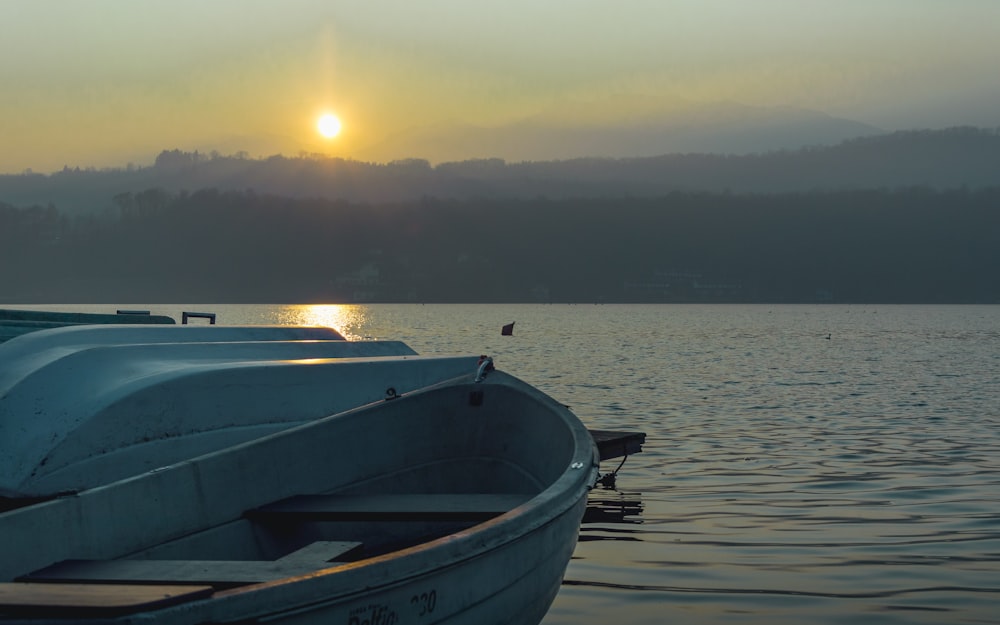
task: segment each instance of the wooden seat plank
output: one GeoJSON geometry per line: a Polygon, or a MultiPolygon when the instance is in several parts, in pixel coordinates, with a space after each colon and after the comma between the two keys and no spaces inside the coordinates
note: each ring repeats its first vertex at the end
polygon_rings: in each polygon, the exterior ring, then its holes
{"type": "Polygon", "coordinates": [[[361,543],[344,541],[318,541],[275,561],[168,560],[66,560],[32,573],[23,578],[28,581],[117,582],[227,586],[266,582],[311,573],[324,567],[329,562],[361,547],[361,543]]]}
{"type": "Polygon", "coordinates": [[[275,561],[252,562],[230,561],[162,560],[67,560],[28,575],[24,579],[31,581],[55,580],[77,582],[101,582],[169,584],[186,584],[220,586],[260,583],[305,574],[319,569],[322,565],[306,566],[296,563],[290,565],[275,561]]]}
{"type": "Polygon", "coordinates": [[[160,608],[209,596],[214,590],[209,586],[187,585],[143,585],[40,583],[9,582],[0,584],[0,611],[13,614],[29,613],[33,616],[112,616],[160,608]]]}
{"type": "Polygon", "coordinates": [[[353,541],[316,541],[282,557],[277,561],[287,565],[299,564],[308,565],[331,562],[360,550],[362,543],[353,541]]]}
{"type": "Polygon", "coordinates": [[[524,503],[531,498],[531,494],[495,493],[431,493],[425,494],[321,495],[298,495],[246,512],[249,518],[259,520],[329,521],[450,521],[480,522],[502,514],[524,503]]]}

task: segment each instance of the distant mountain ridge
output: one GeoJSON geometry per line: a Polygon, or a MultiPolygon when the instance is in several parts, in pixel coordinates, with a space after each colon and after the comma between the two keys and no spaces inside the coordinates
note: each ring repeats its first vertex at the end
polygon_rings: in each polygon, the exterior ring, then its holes
{"type": "Polygon", "coordinates": [[[413,129],[393,136],[359,153],[362,158],[383,159],[417,157],[436,162],[462,160],[471,157],[502,158],[508,161],[540,161],[572,159],[584,155],[602,158],[627,158],[657,156],[670,153],[711,153],[739,155],[838,143],[856,137],[883,134],[883,130],[867,124],[831,116],[821,112],[788,107],[774,108],[756,107],[730,102],[719,102],[698,106],[682,102],[666,112],[652,103],[635,105],[625,121],[603,122],[580,110],[546,112],[512,123],[491,127],[462,124],[443,124],[413,129]]]}
{"type": "Polygon", "coordinates": [[[192,191],[206,188],[255,192],[286,197],[339,199],[355,202],[403,201],[423,197],[452,198],[519,198],[656,197],[679,191],[742,193],[803,193],[817,190],[925,188],[980,188],[1000,186],[1000,130],[962,127],[940,130],[917,130],[855,138],[832,145],[741,155],[682,153],[626,158],[584,158],[531,162],[509,162],[499,158],[444,162],[434,166],[426,159],[407,159],[385,163],[305,156],[260,159],[174,150],[163,150],[152,167],[100,170],[67,169],[51,174],[0,175],[0,204],[19,207],[52,205],[67,213],[116,211],[116,196],[156,189],[169,192],[192,191]]]}

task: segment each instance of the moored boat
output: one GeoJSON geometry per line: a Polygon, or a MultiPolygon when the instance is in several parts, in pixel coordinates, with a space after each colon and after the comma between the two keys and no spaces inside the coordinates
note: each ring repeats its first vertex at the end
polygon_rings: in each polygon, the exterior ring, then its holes
{"type": "Polygon", "coordinates": [[[0,458],[0,497],[34,497],[89,488],[258,437],[314,419],[381,399],[389,388],[398,394],[457,376],[475,367],[476,357],[423,358],[399,341],[346,341],[330,328],[273,326],[141,326],[96,325],[63,327],[24,335],[0,345],[0,438],[6,448],[0,458]]]}
{"type": "Polygon", "coordinates": [[[23,439],[45,448],[10,465],[21,472],[3,486],[13,508],[0,514],[0,621],[125,623],[324,622],[377,625],[412,623],[538,623],[554,598],[575,544],[589,489],[597,482],[600,457],[591,434],[566,406],[477,356],[417,356],[402,344],[318,339],[312,342],[341,345],[264,347],[262,341],[150,342],[129,338],[117,343],[64,329],[34,333],[35,341],[60,343],[46,333],[62,333],[74,347],[49,347],[44,358],[21,344],[21,372],[2,378],[10,410],[23,414],[32,391],[46,379],[72,379],[68,372],[88,372],[70,400],[51,399],[42,412],[62,424],[23,439]],[[304,394],[340,397],[284,410],[275,397],[304,394]],[[203,389],[214,389],[238,409],[220,416],[203,389]],[[101,398],[72,413],[97,381],[101,398]],[[236,418],[244,412],[254,414],[251,436],[236,418]],[[150,468],[147,451],[171,449],[150,468]],[[211,444],[199,445],[211,431],[218,435],[211,444]],[[346,356],[345,344],[363,352],[346,356]],[[116,460],[94,464],[94,455],[116,460]]]}
{"type": "Polygon", "coordinates": [[[171,317],[163,315],[154,315],[146,310],[120,310],[115,313],[98,313],[64,312],[23,309],[12,309],[0,308],[0,343],[18,336],[43,329],[75,325],[112,324],[120,325],[127,324],[176,324],[175,320],[171,317]]]}

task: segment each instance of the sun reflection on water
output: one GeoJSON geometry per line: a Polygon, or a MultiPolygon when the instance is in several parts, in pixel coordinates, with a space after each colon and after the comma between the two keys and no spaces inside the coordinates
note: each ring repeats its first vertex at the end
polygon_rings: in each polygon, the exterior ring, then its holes
{"type": "Polygon", "coordinates": [[[365,307],[356,305],[295,305],[283,306],[278,314],[277,323],[282,325],[331,326],[348,340],[359,340],[369,338],[363,333],[363,329],[368,321],[368,311],[365,307]]]}

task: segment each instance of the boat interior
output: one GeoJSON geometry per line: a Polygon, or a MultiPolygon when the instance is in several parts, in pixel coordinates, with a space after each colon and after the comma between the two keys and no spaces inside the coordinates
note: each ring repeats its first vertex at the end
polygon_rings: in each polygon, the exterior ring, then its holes
{"type": "MultiPolygon", "coordinates": [[[[312,466],[294,490],[283,483],[293,474],[270,476],[268,466],[244,466],[243,493],[227,506],[245,502],[239,513],[218,513],[220,520],[164,540],[148,541],[140,548],[110,557],[70,557],[18,575],[15,583],[0,584],[0,611],[22,609],[29,600],[38,614],[61,609],[60,595],[87,585],[118,585],[126,588],[96,611],[147,609],[149,604],[131,600],[127,608],[119,604],[132,595],[128,587],[154,585],[179,601],[213,592],[311,574],[335,566],[394,554],[460,532],[525,506],[558,480],[578,450],[555,431],[568,425],[504,385],[459,384],[419,393],[408,401],[385,401],[382,405],[330,417],[324,436],[300,436],[312,425],[266,437],[288,450],[303,445],[296,470],[312,466]],[[361,429],[386,432],[385,440],[362,439],[369,448],[350,444],[361,429]],[[397,424],[408,417],[413,427],[393,437],[387,428],[397,424]],[[17,584],[23,585],[16,601],[2,599],[17,584]],[[512,444],[512,437],[532,436],[533,445],[512,444]],[[260,492],[254,492],[254,475],[260,479],[260,492]]],[[[204,481],[197,485],[204,490],[189,505],[202,507],[223,484],[204,481]]],[[[253,456],[254,443],[248,443],[236,465],[253,456]]],[[[208,458],[224,458],[228,452],[218,452],[208,458]]],[[[122,525],[124,534],[138,531],[122,525]]],[[[178,499],[179,511],[189,503],[178,499]]],[[[266,443],[260,451],[273,452],[266,443]]]]}
{"type": "Polygon", "coordinates": [[[114,560],[68,559],[20,577],[21,582],[196,584],[222,589],[304,575],[340,564],[381,556],[418,545],[464,530],[516,508],[533,497],[531,493],[425,493],[398,495],[300,495],[247,511],[244,518],[114,560]]]}

